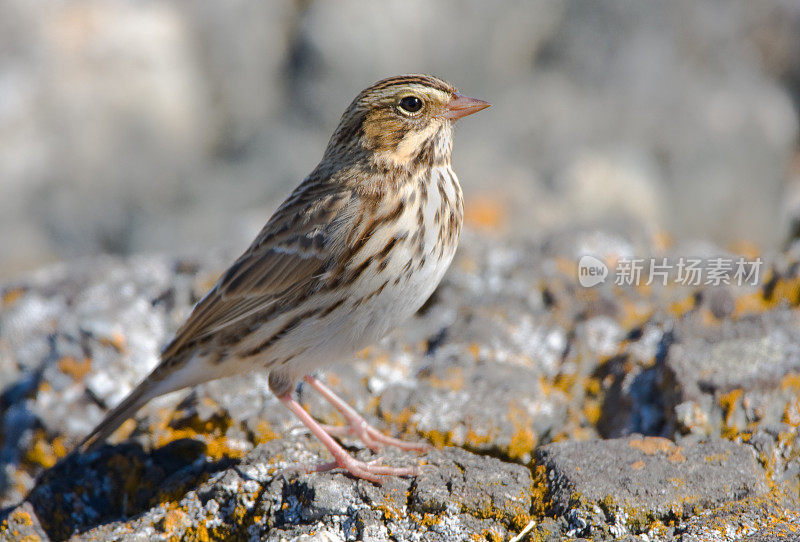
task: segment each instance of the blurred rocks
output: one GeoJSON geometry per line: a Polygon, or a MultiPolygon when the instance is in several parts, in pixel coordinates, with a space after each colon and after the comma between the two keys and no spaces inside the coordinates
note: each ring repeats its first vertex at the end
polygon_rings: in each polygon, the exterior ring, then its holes
{"type": "Polygon", "coordinates": [[[98,253],[134,254],[144,251],[201,251],[208,246],[244,246],[284,195],[314,167],[343,109],[360,89],[383,76],[410,71],[433,72],[455,82],[464,92],[489,99],[494,107],[459,126],[454,161],[467,193],[467,214],[481,222],[487,202],[499,204],[504,233],[550,230],[555,225],[603,222],[610,218],[634,217],[650,229],[664,228],[681,238],[710,238],[722,244],[746,238],[771,248],[784,238],[795,215],[792,160],[797,130],[796,102],[799,10],[784,0],[625,5],[609,0],[594,2],[421,2],[381,5],[364,0],[342,2],[238,1],[221,6],[175,0],[158,4],[87,0],[47,8],[20,0],[0,4],[0,275],[7,277],[47,262],[98,253]]]}
{"type": "Polygon", "coordinates": [[[684,431],[707,435],[721,431],[723,426],[732,431],[743,429],[751,422],[774,424],[782,422],[787,407],[800,390],[795,380],[800,372],[800,339],[797,335],[799,314],[792,309],[743,318],[737,321],[725,321],[717,328],[698,327],[692,325],[680,326],[674,332],[674,341],[670,346],[664,365],[663,385],[676,415],[674,422],[684,431]],[[694,423],[691,413],[698,408],[714,413],[702,424],[694,423]]]}

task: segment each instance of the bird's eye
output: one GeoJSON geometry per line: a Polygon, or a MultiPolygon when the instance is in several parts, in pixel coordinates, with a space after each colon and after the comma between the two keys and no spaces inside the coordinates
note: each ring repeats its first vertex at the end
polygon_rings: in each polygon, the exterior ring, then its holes
{"type": "Polygon", "coordinates": [[[402,98],[399,103],[399,108],[404,112],[413,114],[418,112],[422,109],[423,103],[422,99],[418,97],[413,95],[409,95],[402,98]]]}

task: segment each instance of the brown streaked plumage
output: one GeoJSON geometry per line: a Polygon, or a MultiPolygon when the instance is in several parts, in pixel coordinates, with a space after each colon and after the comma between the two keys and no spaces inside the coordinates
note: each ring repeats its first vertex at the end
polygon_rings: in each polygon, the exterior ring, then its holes
{"type": "Polygon", "coordinates": [[[98,446],[124,421],[150,399],[175,390],[254,369],[268,369],[270,388],[331,452],[335,462],[315,470],[341,467],[358,476],[380,483],[382,475],[412,475],[415,469],[397,469],[354,460],[330,436],[349,431],[374,450],[384,443],[407,449],[424,449],[380,434],[309,372],[346,358],[374,341],[415,312],[431,294],[453,258],[462,221],[462,193],[450,164],[453,122],[459,118],[488,107],[488,103],[461,96],[451,84],[427,75],[407,75],[384,79],[362,91],[347,108],[318,165],[277,210],[244,254],[230,267],[196,307],[162,353],[162,362],[115,408],[76,449],[86,452],[98,446]],[[301,378],[331,402],[350,422],[347,428],[320,427],[290,395],[301,378]]]}

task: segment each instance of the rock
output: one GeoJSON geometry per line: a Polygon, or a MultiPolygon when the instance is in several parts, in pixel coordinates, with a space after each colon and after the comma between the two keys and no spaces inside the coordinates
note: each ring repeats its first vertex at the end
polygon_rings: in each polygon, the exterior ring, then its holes
{"type": "MultiPolygon", "coordinates": [[[[562,229],[531,239],[505,239],[466,231],[456,260],[440,287],[419,313],[385,339],[329,370],[322,378],[380,430],[410,440],[430,442],[440,448],[420,456],[388,449],[377,455],[391,465],[423,465],[420,477],[389,480],[381,487],[334,472],[303,474],[292,468],[326,462],[328,454],[268,391],[266,374],[257,372],[212,382],[150,402],[100,451],[57,463],[158,359],[158,351],[217,277],[231,256],[99,258],[47,268],[0,288],[0,461],[2,465],[0,536],[38,530],[57,540],[65,537],[143,539],[169,532],[199,538],[461,540],[477,534],[489,539],[508,539],[534,521],[531,536],[546,540],[588,535],[600,540],[644,535],[662,541],[703,534],[718,524],[733,529],[738,509],[748,517],[748,534],[778,532],[800,509],[800,413],[795,383],[796,291],[800,243],[768,262],[762,284],[730,287],[722,294],[670,282],[646,287],[605,282],[588,288],[578,283],[578,260],[589,252],[605,265],[641,254],[668,254],[635,223],[619,221],[602,230],[562,229]]],[[[298,386],[299,399],[320,421],[340,425],[342,417],[307,386],[298,386]]],[[[365,461],[377,457],[357,440],[341,438],[352,454],[365,461]]],[[[725,253],[705,242],[704,258],[725,253]]]]}
{"type": "MultiPolygon", "coordinates": [[[[359,540],[408,539],[425,530],[429,541],[469,540],[475,532],[502,538],[512,529],[519,530],[528,522],[531,503],[531,476],[528,468],[450,448],[426,454],[422,473],[415,479],[393,478],[381,487],[337,473],[325,476],[292,472],[295,461],[317,462],[321,459],[305,450],[316,447],[309,438],[276,440],[258,447],[239,461],[211,464],[181,454],[177,446],[149,458],[136,450],[127,450],[124,456],[108,448],[93,456],[59,466],[64,470],[51,481],[46,477],[29,498],[25,510],[44,521],[47,534],[55,540],[77,533],[77,540],[107,539],[127,531],[153,536],[279,539],[326,534],[333,540],[359,540]],[[112,484],[104,483],[104,472],[111,470],[112,484]],[[126,503],[122,510],[112,503],[126,503]]],[[[385,463],[392,465],[413,465],[417,460],[389,452],[385,463]]],[[[20,507],[9,516],[16,529],[24,512],[20,507]]]]}
{"type": "Polygon", "coordinates": [[[556,443],[543,446],[536,451],[537,461],[544,467],[553,509],[557,515],[569,516],[571,524],[580,525],[579,534],[587,535],[608,529],[617,536],[628,533],[637,534],[653,521],[667,522],[694,515],[729,502],[760,496],[767,492],[765,473],[756,462],[752,451],[744,446],[720,440],[694,444],[677,445],[666,439],[655,437],[631,437],[613,440],[556,443]]]}
{"type": "Polygon", "coordinates": [[[785,376],[800,372],[800,316],[795,310],[783,310],[726,322],[718,328],[689,325],[677,327],[665,364],[666,375],[680,392],[675,402],[701,399],[705,394],[728,393],[736,389],[760,390],[778,388],[785,376]]]}
{"type": "Polygon", "coordinates": [[[21,504],[13,510],[6,511],[0,511],[0,534],[10,540],[48,540],[49,538],[46,532],[40,523],[33,507],[30,503],[25,502],[21,504]]]}
{"type": "Polygon", "coordinates": [[[747,430],[748,425],[756,422],[764,426],[792,426],[800,422],[800,415],[796,414],[800,384],[797,380],[800,373],[800,335],[797,330],[800,320],[795,310],[783,309],[723,322],[721,326],[698,326],[686,321],[674,329],[674,342],[670,345],[661,373],[660,381],[667,404],[668,420],[680,432],[701,435],[721,433],[733,436],[747,430]]]}
{"type": "MultiPolygon", "coordinates": [[[[395,335],[373,347],[356,360],[337,366],[328,379],[333,387],[373,421],[417,439],[423,437],[439,445],[455,445],[527,462],[535,445],[565,423],[568,396],[542,383],[553,376],[566,343],[566,332],[546,314],[539,295],[525,271],[529,258],[519,246],[493,251],[490,266],[469,269],[477,255],[466,249],[448,284],[439,291],[436,302],[395,335]]],[[[211,255],[205,261],[135,258],[125,261],[95,260],[69,267],[55,267],[7,289],[7,301],[0,318],[8,354],[0,366],[14,386],[6,392],[4,455],[8,464],[18,465],[35,457],[31,464],[47,467],[82,438],[102,417],[104,409],[117,403],[156,364],[159,349],[218,274],[220,258],[211,255]]],[[[151,446],[162,446],[178,438],[202,435],[220,446],[218,452],[243,454],[259,443],[284,434],[297,423],[269,392],[265,373],[253,373],[199,386],[194,392],[172,395],[149,403],[138,415],[143,430],[136,432],[151,446]]],[[[311,391],[302,387],[299,395],[317,417],[338,424],[338,414],[311,391]]],[[[22,497],[18,491],[7,495],[8,502],[22,497]]],[[[475,238],[476,251],[489,246],[475,238]]]]}
{"type": "Polygon", "coordinates": [[[800,522],[800,514],[797,510],[787,509],[785,504],[769,498],[756,503],[735,503],[717,510],[704,513],[690,519],[680,530],[680,540],[688,542],[701,542],[709,540],[743,540],[749,542],[765,542],[777,540],[792,540],[797,539],[800,522]],[[726,526],[736,526],[731,528],[726,526]]]}

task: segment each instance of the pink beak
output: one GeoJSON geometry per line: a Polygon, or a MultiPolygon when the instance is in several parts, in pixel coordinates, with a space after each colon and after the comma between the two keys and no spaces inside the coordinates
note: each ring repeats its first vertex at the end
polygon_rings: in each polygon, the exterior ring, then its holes
{"type": "Polygon", "coordinates": [[[491,104],[485,101],[456,94],[454,98],[449,101],[446,110],[442,116],[449,119],[457,120],[463,117],[480,111],[490,106],[491,104]]]}

